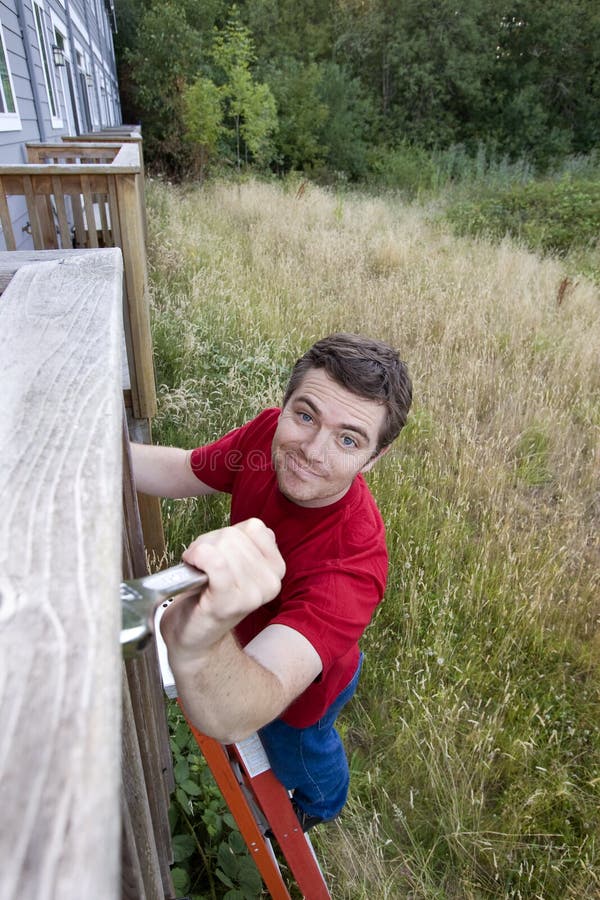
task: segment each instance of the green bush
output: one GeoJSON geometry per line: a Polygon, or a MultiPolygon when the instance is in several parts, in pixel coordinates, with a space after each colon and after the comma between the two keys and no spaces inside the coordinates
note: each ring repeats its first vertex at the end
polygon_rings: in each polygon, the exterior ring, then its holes
{"type": "Polygon", "coordinates": [[[529,247],[551,253],[565,254],[575,248],[590,247],[597,243],[600,218],[600,180],[590,178],[564,178],[559,181],[543,181],[513,186],[507,189],[487,191],[478,197],[452,204],[447,211],[447,218],[459,234],[482,235],[498,239],[508,235],[522,241],[529,247]]]}
{"type": "Polygon", "coordinates": [[[374,187],[403,191],[408,197],[416,197],[424,191],[429,191],[436,183],[436,167],[430,154],[424,149],[415,145],[405,143],[395,148],[377,148],[371,151],[368,157],[369,174],[368,181],[374,187]]]}

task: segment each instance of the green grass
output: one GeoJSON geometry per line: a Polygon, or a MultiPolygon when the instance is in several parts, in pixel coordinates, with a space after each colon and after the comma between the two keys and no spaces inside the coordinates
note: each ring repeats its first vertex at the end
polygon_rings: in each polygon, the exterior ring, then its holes
{"type": "MultiPolygon", "coordinates": [[[[155,181],[148,184],[151,282],[159,412],[153,427],[156,441],[191,447],[242,423],[267,404],[278,404],[291,363],[313,340],[335,329],[362,331],[392,341],[409,364],[415,383],[415,407],[395,449],[368,477],[387,525],[391,564],[387,595],[363,641],[366,659],[360,691],[341,721],[353,771],[350,801],[342,819],[317,834],[318,851],[336,898],[576,898],[600,896],[600,748],[599,601],[600,317],[598,287],[579,274],[560,293],[567,272],[563,260],[533,254],[507,239],[496,245],[481,239],[455,236],[420,209],[391,198],[330,192],[307,185],[303,193],[256,182],[177,189],[155,181]]],[[[172,560],[197,533],[227,521],[226,498],[165,503],[165,521],[172,560]]],[[[218,880],[192,896],[220,896],[218,880]]],[[[218,847],[207,848],[216,868],[218,847]]]]}

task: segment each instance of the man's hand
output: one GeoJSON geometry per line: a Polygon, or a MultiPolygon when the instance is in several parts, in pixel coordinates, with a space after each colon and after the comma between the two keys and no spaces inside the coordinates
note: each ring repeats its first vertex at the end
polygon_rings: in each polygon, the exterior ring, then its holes
{"type": "Polygon", "coordinates": [[[205,571],[209,579],[207,589],[199,596],[178,596],[162,616],[161,626],[179,695],[188,716],[199,730],[225,743],[240,740],[278,716],[319,674],[323,665],[317,652],[302,634],[284,625],[269,625],[242,650],[232,631],[235,625],[251,612],[276,597],[280,590],[286,567],[277,547],[273,533],[259,519],[251,519],[234,526],[205,534],[192,543],[183,554],[184,561],[205,571]]]}
{"type": "Polygon", "coordinates": [[[185,667],[187,661],[193,663],[232,630],[236,624],[252,611],[275,598],[280,590],[286,566],[277,547],[273,533],[258,519],[250,519],[242,523],[205,534],[194,541],[183,553],[183,560],[208,574],[208,586],[200,597],[186,596],[176,599],[162,617],[161,629],[169,650],[169,658],[177,668],[185,667]]]}

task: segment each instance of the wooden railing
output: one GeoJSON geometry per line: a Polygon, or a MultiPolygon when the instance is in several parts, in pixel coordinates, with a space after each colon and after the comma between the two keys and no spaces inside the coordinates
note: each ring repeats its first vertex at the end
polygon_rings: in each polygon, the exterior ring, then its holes
{"type": "MultiPolygon", "coordinates": [[[[0,221],[7,249],[14,250],[16,246],[15,226],[11,218],[9,198],[19,197],[25,203],[33,245],[35,250],[118,247],[122,250],[124,273],[124,331],[129,370],[129,381],[124,394],[133,439],[151,443],[151,420],[156,411],[156,398],[149,311],[146,254],[146,226],[141,135],[131,132],[124,134],[114,130],[104,138],[104,134],[54,143],[26,144],[27,164],[0,166],[0,221]]],[[[159,501],[155,498],[142,497],[140,501],[143,527],[147,550],[156,561],[164,555],[164,539],[159,501]]]]}
{"type": "Polygon", "coordinates": [[[16,250],[17,244],[8,201],[9,197],[19,197],[25,200],[34,249],[121,247],[123,255],[125,283],[126,337],[131,375],[131,402],[135,418],[149,419],[157,412],[147,297],[147,279],[144,217],[143,172],[138,143],[79,143],[27,145],[28,163],[0,167],[0,221],[7,250],[16,250]]]}
{"type": "Polygon", "coordinates": [[[0,285],[9,284],[0,299],[0,493],[3,514],[0,523],[0,720],[0,795],[3,801],[0,828],[0,897],[4,900],[27,898],[158,900],[174,897],[169,868],[171,857],[167,807],[172,780],[165,710],[153,653],[122,665],[119,642],[120,618],[119,581],[146,572],[144,546],[131,478],[122,397],[122,255],[118,249],[40,253],[33,265],[28,253],[0,253],[0,285]]]}

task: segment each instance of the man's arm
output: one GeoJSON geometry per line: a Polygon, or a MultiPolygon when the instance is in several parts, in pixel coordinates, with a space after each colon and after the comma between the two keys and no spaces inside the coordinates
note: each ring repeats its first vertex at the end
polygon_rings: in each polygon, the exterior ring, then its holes
{"type": "Polygon", "coordinates": [[[212,494],[218,492],[196,477],[191,468],[190,460],[191,452],[182,449],[144,444],[130,443],[132,464],[136,490],[151,495],[176,499],[180,498],[212,494]]]}
{"type": "Polygon", "coordinates": [[[242,650],[232,632],[233,627],[250,612],[278,595],[285,567],[271,531],[256,518],[238,525],[202,536],[185,551],[183,559],[208,573],[209,586],[199,598],[189,596],[176,599],[162,617],[161,628],[169,652],[169,663],[175,677],[179,695],[188,716],[199,730],[224,742],[240,740],[276,717],[315,679],[321,670],[321,660],[309,641],[293,629],[280,625],[269,626],[242,650]]]}

